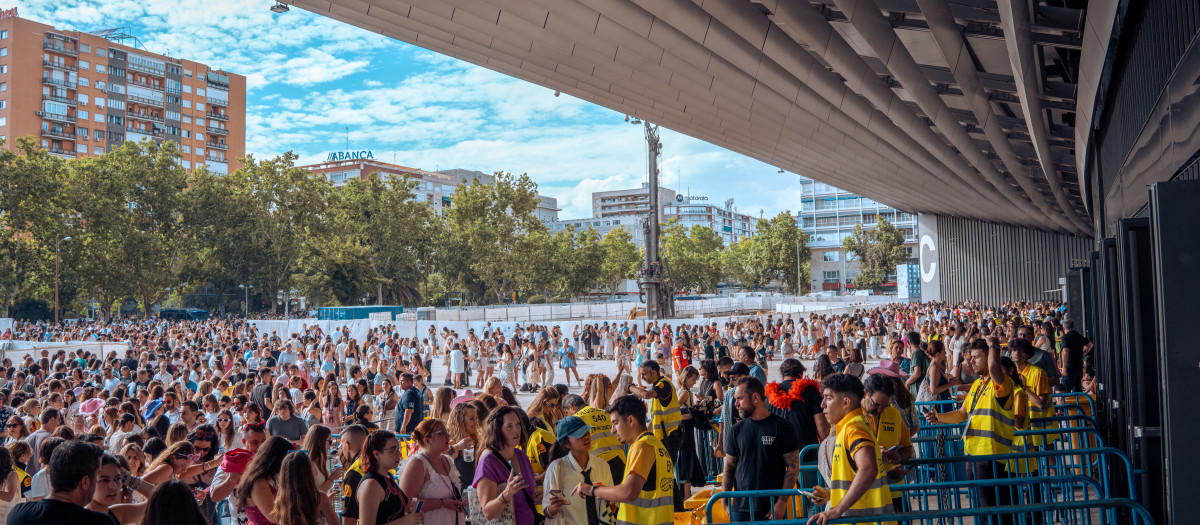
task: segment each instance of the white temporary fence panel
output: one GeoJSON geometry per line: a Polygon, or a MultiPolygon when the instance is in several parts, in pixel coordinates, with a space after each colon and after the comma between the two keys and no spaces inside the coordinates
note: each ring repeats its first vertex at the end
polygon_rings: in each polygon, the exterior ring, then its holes
{"type": "Polygon", "coordinates": [[[123,356],[130,346],[123,342],[107,342],[85,341],[61,342],[17,341],[4,340],[0,342],[0,350],[5,358],[12,359],[14,363],[18,363],[27,356],[31,356],[38,360],[41,356],[41,352],[45,350],[51,355],[60,350],[64,350],[69,352],[82,349],[93,354],[103,356],[110,352],[114,351],[123,356]]]}
{"type": "Polygon", "coordinates": [[[0,318],[0,333],[1,333],[11,328],[14,324],[14,320],[11,318],[0,318]]]}

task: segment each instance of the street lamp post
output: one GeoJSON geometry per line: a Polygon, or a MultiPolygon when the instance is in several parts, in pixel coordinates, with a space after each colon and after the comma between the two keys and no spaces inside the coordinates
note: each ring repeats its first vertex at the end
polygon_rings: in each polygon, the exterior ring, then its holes
{"type": "Polygon", "coordinates": [[[801,273],[800,247],[799,243],[799,239],[797,239],[796,242],[797,274],[797,297],[801,296],[801,285],[800,281],[801,273]]]}
{"type": "Polygon", "coordinates": [[[56,240],[56,256],[55,279],[55,296],[54,303],[55,323],[57,324],[60,319],[59,313],[60,309],[59,300],[60,264],[60,252],[61,242],[66,241],[70,241],[72,237],[68,236],[56,240]]]}

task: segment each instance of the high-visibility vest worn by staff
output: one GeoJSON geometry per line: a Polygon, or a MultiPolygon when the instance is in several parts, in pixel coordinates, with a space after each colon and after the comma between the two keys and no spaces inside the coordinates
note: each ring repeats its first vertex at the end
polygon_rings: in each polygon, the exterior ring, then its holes
{"type": "MultiPolygon", "coordinates": [[[[1022,378],[1028,396],[1032,398],[1037,392],[1038,383],[1043,383],[1046,389],[1045,394],[1050,393],[1046,372],[1042,368],[1027,362],[1025,369],[1021,370],[1018,365],[1018,371],[1022,378]]],[[[1056,416],[1056,410],[1053,405],[1053,396],[1048,396],[1046,409],[1038,411],[1030,403],[1029,410],[1029,416],[1031,420],[1056,416]]],[[[1024,441],[1025,445],[1041,446],[1048,441],[1053,442],[1056,438],[1054,434],[1044,435],[1028,436],[1024,441]]],[[[1031,426],[1027,421],[1025,430],[1043,430],[1057,425],[1054,424],[1038,423],[1031,426]]]]}
{"type": "Polygon", "coordinates": [[[591,438],[591,445],[590,452],[606,462],[618,457],[624,464],[626,458],[624,447],[616,436],[611,431],[612,424],[608,415],[601,410],[589,406],[585,406],[574,414],[593,428],[589,431],[591,438]]]}
{"type": "Polygon", "coordinates": [[[968,455],[990,455],[1011,453],[1015,432],[1014,406],[1015,400],[1015,389],[1011,378],[1005,376],[1003,385],[1009,393],[1002,401],[996,398],[997,388],[989,376],[975,380],[963,404],[967,412],[968,419],[964,437],[964,452],[968,455]]]}
{"type": "MultiPolygon", "coordinates": [[[[867,417],[872,424],[870,428],[876,440],[877,447],[882,450],[897,446],[912,446],[911,437],[908,429],[899,410],[890,404],[883,411],[879,418],[867,417]]],[[[881,471],[886,478],[886,473],[897,465],[889,463],[882,463],[881,471]]],[[[897,491],[892,491],[892,498],[901,497],[901,493],[897,491]]]]}
{"type": "Polygon", "coordinates": [[[654,436],[660,440],[664,440],[680,426],[682,419],[681,409],[676,391],[670,381],[663,376],[655,384],[655,394],[651,402],[651,425],[654,436]],[[665,389],[671,394],[668,403],[664,405],[660,401],[657,394],[657,389],[665,389]]]}
{"type": "Polygon", "coordinates": [[[630,461],[626,475],[635,470],[640,462],[643,454],[653,454],[653,465],[646,476],[645,482],[632,502],[620,503],[615,525],[661,525],[674,523],[674,464],[661,440],[647,430],[641,434],[630,449],[630,461]]]}
{"type": "MultiPolygon", "coordinates": [[[[1021,426],[1014,428],[1018,430],[1030,430],[1030,420],[1033,408],[1029,400],[1030,392],[1021,386],[1015,386],[1013,395],[1015,399],[1014,408],[1014,420],[1022,422],[1021,426]]],[[[1037,458],[1016,460],[1006,460],[1007,472],[1014,473],[1027,474],[1038,471],[1037,458]]],[[[1038,436],[1014,436],[1013,443],[1013,452],[1030,450],[1025,447],[1033,445],[1032,439],[1038,436]]]]}
{"type": "MultiPolygon", "coordinates": [[[[862,440],[869,440],[868,446],[872,447],[878,471],[875,478],[862,495],[845,513],[845,517],[866,517],[894,513],[890,488],[886,480],[886,472],[883,467],[880,449],[874,441],[870,423],[861,408],[848,413],[837,425],[835,445],[831,462],[830,496],[829,501],[832,506],[837,506],[846,495],[857,473],[857,469],[853,462],[852,449],[863,444],[862,440]],[[847,436],[852,433],[857,436],[853,442],[846,442],[847,436]]],[[[892,525],[896,522],[884,522],[892,525]]]]}

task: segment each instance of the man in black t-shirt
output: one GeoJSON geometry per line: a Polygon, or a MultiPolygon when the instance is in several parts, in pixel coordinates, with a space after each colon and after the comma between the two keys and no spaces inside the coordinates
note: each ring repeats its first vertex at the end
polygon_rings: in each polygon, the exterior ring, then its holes
{"type": "Polygon", "coordinates": [[[804,379],[805,368],[799,360],[792,358],[784,360],[779,367],[783,380],[773,388],[768,388],[768,409],[771,413],[782,417],[790,422],[795,430],[799,449],[803,450],[806,446],[820,443],[829,432],[830,426],[826,420],[821,407],[822,400],[819,383],[810,379],[804,379]]]}
{"type": "MultiPolygon", "coordinates": [[[[722,490],[774,490],[795,488],[799,470],[798,446],[795,431],[787,420],[768,411],[763,383],[752,377],[745,377],[738,381],[735,394],[735,402],[744,419],[733,426],[729,449],[725,453],[722,490]]],[[[785,517],[788,497],[778,497],[773,505],[769,498],[734,498],[729,512],[730,522],[761,521],[785,517]],[[753,513],[750,507],[753,499],[753,513]]]]}
{"type": "Polygon", "coordinates": [[[1076,331],[1074,319],[1065,319],[1062,327],[1067,330],[1061,341],[1061,359],[1065,374],[1060,380],[1066,392],[1077,392],[1081,390],[1081,381],[1083,373],[1083,355],[1084,349],[1087,344],[1087,338],[1076,331]]]}
{"type": "Polygon", "coordinates": [[[341,489],[342,505],[342,525],[357,525],[359,514],[359,509],[357,499],[357,489],[364,474],[360,459],[361,447],[367,436],[367,430],[360,425],[350,425],[341,431],[339,449],[334,461],[341,462],[345,471],[341,489]]]}
{"type": "Polygon", "coordinates": [[[93,499],[103,448],[81,441],[69,441],[56,448],[48,465],[51,485],[54,491],[46,498],[38,501],[19,504],[9,513],[7,525],[117,525],[110,515],[88,510],[83,507],[93,499]]]}
{"type": "Polygon", "coordinates": [[[264,421],[271,417],[271,408],[273,407],[272,390],[274,383],[271,370],[267,368],[260,368],[258,371],[258,381],[251,391],[250,400],[259,406],[262,412],[262,417],[264,421]]]}
{"type": "Polygon", "coordinates": [[[424,401],[420,391],[414,385],[414,376],[410,373],[402,373],[400,379],[400,387],[404,391],[399,400],[394,414],[395,428],[398,433],[410,434],[423,419],[424,401]]]}

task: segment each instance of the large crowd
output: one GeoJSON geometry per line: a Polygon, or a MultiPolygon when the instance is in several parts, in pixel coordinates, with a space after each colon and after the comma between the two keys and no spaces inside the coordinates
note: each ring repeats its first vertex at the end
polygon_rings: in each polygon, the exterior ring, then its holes
{"type": "MultiPolygon", "coordinates": [[[[1091,390],[1090,346],[1057,303],[1012,303],[998,306],[931,304],[883,305],[843,315],[757,315],[724,324],[692,325],[687,320],[639,323],[616,321],[571,327],[534,325],[461,334],[432,328],[420,337],[399,337],[394,327],[373,327],[361,341],[345,330],[324,334],[316,326],[295,334],[261,333],[239,318],[189,322],[136,318],[53,323],[16,322],[0,340],[125,343],[127,351],[99,354],[83,349],[40,350],[0,365],[0,510],[9,524],[352,525],[363,524],[671,524],[683,501],[715,477],[704,466],[722,462],[721,491],[792,489],[800,482],[800,450],[819,443],[818,463],[824,484],[809,496],[825,508],[812,522],[845,516],[886,514],[904,509],[887,487],[910,474],[906,463],[916,455],[911,439],[921,425],[966,422],[965,453],[980,456],[1016,450],[1014,432],[1054,410],[1050,393],[1091,390]],[[919,413],[916,401],[961,399],[962,409],[919,413]],[[578,362],[603,359],[611,373],[578,375],[578,362]],[[530,393],[533,400],[522,406],[516,393],[530,393]]],[[[727,511],[732,522],[786,517],[790,498],[730,498],[727,511]]],[[[1018,475],[998,462],[972,464],[977,480],[1018,475]]]]}

